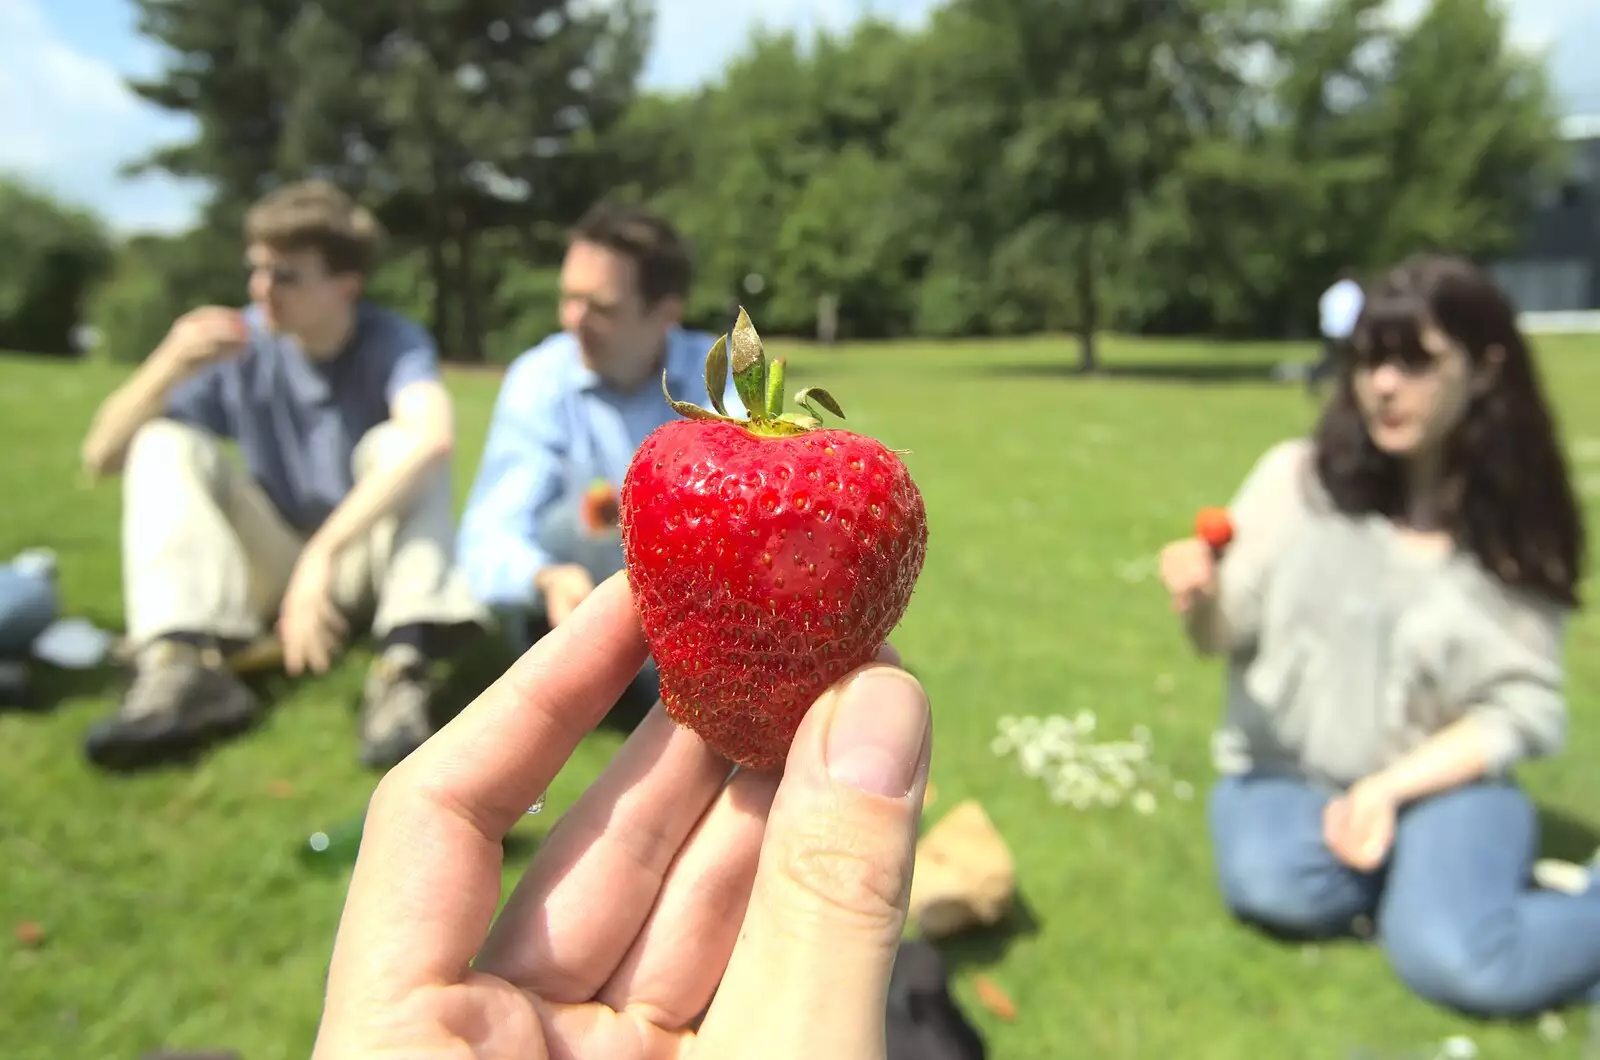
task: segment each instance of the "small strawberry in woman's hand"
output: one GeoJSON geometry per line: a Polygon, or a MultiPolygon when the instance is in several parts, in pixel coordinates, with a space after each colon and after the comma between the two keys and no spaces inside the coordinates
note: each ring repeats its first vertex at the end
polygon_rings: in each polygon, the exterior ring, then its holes
{"type": "Polygon", "coordinates": [[[1205,507],[1198,511],[1195,522],[1195,534],[1215,552],[1220,553],[1230,544],[1233,537],[1233,528],[1228,511],[1221,507],[1205,507]]]}
{"type": "Polygon", "coordinates": [[[925,558],[927,527],[923,498],[902,460],[876,440],[844,430],[822,428],[816,406],[842,418],[838,403],[825,391],[807,388],[795,398],[803,412],[784,413],[784,361],[768,361],[743,309],[730,337],[719,338],[707,357],[706,382],[713,410],[667,398],[682,418],[652,432],[637,452],[624,479],[620,507],[625,564],[645,634],[660,675],[661,697],[669,714],[730,760],[755,771],[781,769],[799,722],[816,697],[838,678],[871,660],[906,611],[925,558]],[[731,364],[734,381],[749,418],[731,418],[721,401],[731,364]]]}

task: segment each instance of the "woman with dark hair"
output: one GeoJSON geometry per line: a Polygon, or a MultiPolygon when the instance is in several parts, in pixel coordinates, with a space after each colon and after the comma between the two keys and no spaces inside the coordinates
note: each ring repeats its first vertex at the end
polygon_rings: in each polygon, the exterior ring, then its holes
{"type": "Polygon", "coordinates": [[[1575,894],[1537,890],[1529,882],[1538,844],[1535,808],[1510,778],[1515,765],[1559,750],[1567,728],[1561,654],[1564,620],[1577,606],[1586,537],[1552,418],[1509,301],[1480,269],[1454,257],[1408,259],[1370,285],[1336,388],[1313,438],[1279,443],[1256,463],[1230,506],[1236,537],[1220,558],[1196,538],[1173,542],[1161,554],[1162,578],[1196,648],[1227,657],[1227,711],[1213,744],[1219,774],[1208,808],[1223,898],[1238,917],[1277,932],[1306,938],[1342,934],[1369,920],[1400,978],[1430,1001],[1481,1015],[1528,1014],[1578,1000],[1600,985],[1600,886],[1575,894]]]}

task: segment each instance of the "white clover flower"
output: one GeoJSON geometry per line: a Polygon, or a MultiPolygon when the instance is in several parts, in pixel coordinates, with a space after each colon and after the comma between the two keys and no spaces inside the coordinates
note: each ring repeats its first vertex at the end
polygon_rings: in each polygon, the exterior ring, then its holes
{"type": "MultiPolygon", "coordinates": [[[[991,752],[1000,758],[1016,754],[1021,773],[1046,785],[1052,804],[1069,804],[1081,812],[1093,806],[1114,807],[1128,801],[1141,816],[1153,815],[1159,803],[1153,789],[1170,784],[1170,772],[1153,758],[1154,740],[1148,725],[1134,725],[1129,739],[1096,741],[1091,737],[1098,723],[1093,710],[1080,709],[1075,715],[1003,716],[997,721],[998,734],[990,742],[991,752]]],[[[1181,782],[1173,788],[1177,798],[1186,801],[1194,796],[1192,786],[1181,782]]]]}
{"type": "Polygon", "coordinates": [[[1194,788],[1190,783],[1183,781],[1178,781],[1173,786],[1173,795],[1181,801],[1191,801],[1194,795],[1194,788]]]}
{"type": "Polygon", "coordinates": [[[1456,1035],[1445,1039],[1441,1046],[1441,1055],[1448,1060],[1473,1060],[1478,1054],[1478,1048],[1472,1039],[1463,1035],[1456,1035]]]}
{"type": "Polygon", "coordinates": [[[1077,748],[1071,740],[1063,737],[1056,733],[1046,732],[1038,738],[1037,745],[1050,757],[1060,759],[1075,757],[1077,748]]]}
{"type": "Polygon", "coordinates": [[[1024,774],[1030,777],[1039,777],[1043,772],[1047,763],[1046,755],[1035,744],[1030,744],[1020,749],[1019,757],[1024,774]]]}
{"type": "Polygon", "coordinates": [[[1555,1043],[1564,1039],[1567,1032],[1567,1027],[1561,1015],[1555,1012],[1547,1012],[1542,1014],[1538,1022],[1538,1032],[1542,1039],[1550,1043],[1555,1043]]]}

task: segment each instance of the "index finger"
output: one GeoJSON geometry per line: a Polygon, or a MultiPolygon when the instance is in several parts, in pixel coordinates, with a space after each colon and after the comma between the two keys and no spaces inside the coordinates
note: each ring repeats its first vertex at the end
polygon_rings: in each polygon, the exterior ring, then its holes
{"type": "Polygon", "coordinates": [[[386,776],[373,796],[329,971],[330,1006],[344,983],[367,997],[397,998],[424,984],[459,981],[486,937],[500,897],[502,838],[545,789],[580,741],[610,710],[642,665],[648,653],[623,573],[604,582],[565,622],[535,645],[483,694],[386,776]]]}

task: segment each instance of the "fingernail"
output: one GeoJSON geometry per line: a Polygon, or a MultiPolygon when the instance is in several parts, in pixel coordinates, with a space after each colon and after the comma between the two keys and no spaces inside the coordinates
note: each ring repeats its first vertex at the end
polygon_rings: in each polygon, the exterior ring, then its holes
{"type": "Polygon", "coordinates": [[[869,793],[892,798],[905,798],[914,783],[929,722],[927,696],[912,677],[897,669],[883,667],[866,670],[844,688],[828,734],[826,752],[828,770],[832,779],[869,793]]]}

